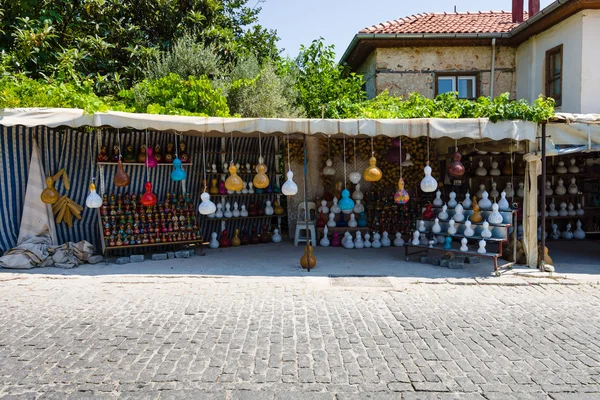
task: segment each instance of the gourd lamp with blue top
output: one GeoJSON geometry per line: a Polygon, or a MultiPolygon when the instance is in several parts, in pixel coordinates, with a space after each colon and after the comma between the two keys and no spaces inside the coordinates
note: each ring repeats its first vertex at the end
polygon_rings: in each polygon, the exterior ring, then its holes
{"type": "Polygon", "coordinates": [[[353,210],[355,205],[354,201],[350,198],[350,194],[348,190],[345,188],[342,192],[342,197],[338,204],[341,210],[344,214],[351,214],[353,210]]]}
{"type": "Polygon", "coordinates": [[[178,157],[173,160],[173,165],[174,169],[171,174],[171,179],[174,181],[181,181],[185,180],[187,176],[186,172],[182,168],[182,162],[178,157]]]}

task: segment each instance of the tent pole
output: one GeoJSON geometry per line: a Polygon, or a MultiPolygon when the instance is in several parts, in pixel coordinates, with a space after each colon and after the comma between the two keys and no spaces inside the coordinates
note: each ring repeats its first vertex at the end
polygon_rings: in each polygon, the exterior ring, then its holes
{"type": "Polygon", "coordinates": [[[311,269],[310,260],[309,247],[311,242],[310,242],[308,222],[309,221],[308,202],[308,188],[307,165],[307,158],[306,139],[306,135],[303,135],[303,148],[304,160],[303,164],[304,172],[304,191],[305,213],[305,219],[306,223],[305,225],[306,233],[305,231],[306,240],[305,253],[307,260],[307,270],[309,273],[311,269]]]}
{"type": "Polygon", "coordinates": [[[546,164],[546,123],[542,121],[541,130],[541,155],[542,167],[541,190],[540,188],[541,196],[540,208],[541,224],[541,246],[539,252],[539,256],[541,261],[538,266],[543,272],[543,264],[545,253],[545,245],[546,223],[545,207],[546,203],[546,164]]]}

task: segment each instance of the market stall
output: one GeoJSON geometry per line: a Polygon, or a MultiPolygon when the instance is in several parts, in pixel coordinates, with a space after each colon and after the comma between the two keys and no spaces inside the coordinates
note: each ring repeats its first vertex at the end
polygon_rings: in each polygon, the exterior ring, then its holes
{"type": "MultiPolygon", "coordinates": [[[[486,119],[344,120],[206,118],[152,115],[111,112],[88,115],[79,110],[29,110],[5,110],[0,116],[5,138],[12,137],[10,147],[39,134],[54,135],[58,144],[52,149],[42,139],[40,147],[55,164],[46,168],[49,174],[61,167],[68,170],[77,193],[71,199],[77,204],[84,204],[88,185],[95,177],[102,200],[99,213],[85,209],[72,228],[59,227],[58,241],[67,236],[88,238],[96,244],[111,247],[111,235],[115,236],[114,247],[125,247],[121,226],[135,235],[134,245],[144,245],[144,233],[135,234],[135,215],[139,208],[132,209],[132,193],[138,198],[145,195],[145,183],[152,183],[150,193],[155,195],[150,226],[155,225],[161,244],[185,242],[196,239],[207,241],[213,233],[230,240],[241,239],[234,231],[253,225],[257,233],[248,232],[248,236],[261,238],[265,224],[269,238],[288,221],[292,233],[300,200],[325,200],[327,209],[334,206],[324,194],[339,191],[340,208],[361,228],[360,211],[351,217],[356,204],[350,193],[357,193],[357,185],[361,184],[368,229],[394,241],[398,232],[406,243],[419,227],[416,221],[422,217],[421,208],[428,203],[447,203],[454,199],[463,202],[468,190],[471,195],[476,192],[476,180],[485,181],[493,189],[492,181],[474,173],[473,162],[486,145],[494,151],[500,143],[505,147],[494,162],[504,162],[535,142],[535,123],[520,121],[507,121],[492,123],[486,119]],[[189,160],[180,167],[188,173],[185,179],[176,181],[170,178],[174,168],[171,162],[149,167],[140,155],[148,159],[159,146],[162,157],[171,142],[176,150],[182,141],[189,160]],[[464,153],[466,179],[447,181],[445,172],[454,152],[464,153]],[[400,202],[396,212],[380,215],[394,200],[393,192],[403,193],[398,187],[398,180],[404,171],[407,183],[406,189],[413,201],[400,202]],[[342,142],[341,160],[334,155],[333,175],[322,174],[329,158],[323,159],[322,149],[331,149],[331,141],[342,142]],[[430,191],[418,187],[427,161],[432,167],[433,179],[444,184],[430,191]],[[282,192],[288,170],[293,172],[299,190],[297,195],[288,197],[287,208],[281,207],[286,199],[282,192]],[[247,193],[262,163],[268,180],[263,193],[247,193]],[[160,208],[167,209],[167,193],[175,209],[183,209],[183,215],[173,214],[170,218],[185,219],[169,227],[167,211],[163,223],[160,208]],[[256,222],[241,214],[241,204],[252,196],[261,196],[254,203],[256,222]],[[204,214],[194,212],[205,195],[223,209],[204,214]],[[130,183],[118,189],[115,181],[119,170],[126,171],[130,183]],[[292,150],[300,144],[294,135],[302,136],[302,161],[309,160],[305,174],[299,156],[292,150]],[[133,219],[120,218],[119,193],[123,215],[128,201],[133,219]],[[241,188],[227,184],[232,175],[238,175],[242,184],[241,188]],[[386,154],[397,150],[400,163],[389,161],[386,154]],[[237,201],[240,217],[233,217],[237,201]],[[105,233],[106,216],[110,226],[105,233]],[[441,188],[439,200],[434,195],[441,188]],[[404,162],[407,170],[399,170],[404,162]],[[126,154],[130,162],[123,163],[126,154]],[[380,179],[375,179],[379,167],[380,179]],[[119,168],[119,158],[124,166],[119,168]]],[[[11,215],[23,213],[18,197],[23,188],[3,184],[2,189],[13,201],[3,218],[8,222],[2,234],[4,247],[14,245],[18,224],[11,215]]],[[[9,172],[2,178],[8,182],[12,168],[16,172],[28,158],[28,144],[16,164],[3,166],[9,172]]],[[[496,178],[497,190],[505,189],[508,175],[496,178]]],[[[522,166],[520,156],[510,160],[512,171],[522,166]]],[[[456,241],[465,236],[460,230],[457,234],[450,234],[456,241]]],[[[479,245],[469,241],[469,246],[476,251],[479,245]]],[[[63,194],[64,189],[59,182],[57,190],[63,194]]],[[[536,188],[535,180],[526,189],[536,188]]]]}

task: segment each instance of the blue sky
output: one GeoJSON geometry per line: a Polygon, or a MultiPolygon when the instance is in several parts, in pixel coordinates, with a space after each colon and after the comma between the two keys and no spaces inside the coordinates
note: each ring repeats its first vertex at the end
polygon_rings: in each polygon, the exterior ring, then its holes
{"type": "MultiPolygon", "coordinates": [[[[334,44],[338,59],[344,52],[355,34],[362,28],[385,21],[423,12],[453,12],[455,4],[458,12],[475,11],[504,10],[508,12],[511,8],[511,0],[454,0],[450,1],[432,0],[408,1],[394,0],[259,0],[259,5],[263,8],[260,17],[260,22],[264,27],[277,30],[280,38],[279,47],[285,49],[283,55],[289,55],[293,57],[297,54],[301,44],[309,44],[313,39],[324,37],[327,44],[334,44]]],[[[553,1],[547,0],[541,0],[541,9],[553,1]]],[[[525,0],[525,8],[527,8],[527,0],[525,0]]]]}

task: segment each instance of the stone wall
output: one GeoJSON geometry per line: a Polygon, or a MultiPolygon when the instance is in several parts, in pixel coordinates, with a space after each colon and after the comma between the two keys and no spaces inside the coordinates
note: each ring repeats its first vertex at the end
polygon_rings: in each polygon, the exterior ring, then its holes
{"type": "MultiPolygon", "coordinates": [[[[375,84],[375,94],[388,90],[391,94],[406,96],[414,91],[431,98],[435,96],[435,77],[437,73],[448,73],[455,72],[459,73],[472,72],[479,75],[479,94],[488,96],[490,92],[490,83],[492,50],[491,46],[432,47],[377,48],[357,71],[366,76],[366,86],[369,97],[374,97],[370,85],[375,84]]],[[[508,91],[514,99],[516,90],[515,63],[515,48],[496,46],[495,81],[494,96],[508,91]]]]}

